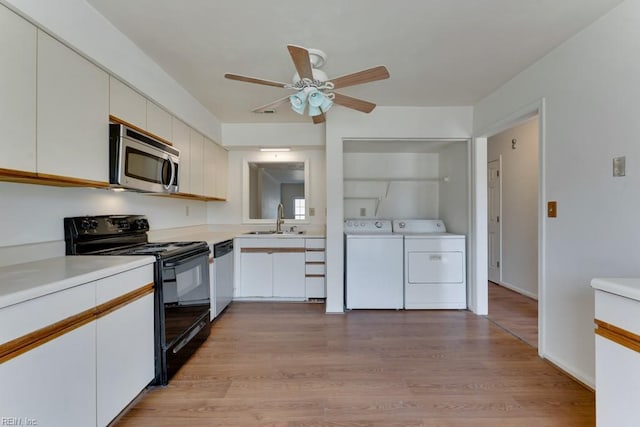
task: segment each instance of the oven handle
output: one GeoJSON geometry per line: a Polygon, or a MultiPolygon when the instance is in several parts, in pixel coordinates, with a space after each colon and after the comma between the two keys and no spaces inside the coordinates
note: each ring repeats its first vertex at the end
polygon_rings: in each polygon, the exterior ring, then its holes
{"type": "Polygon", "coordinates": [[[197,253],[182,259],[180,259],[174,262],[168,262],[164,263],[164,267],[172,268],[175,267],[182,265],[191,261],[197,258],[207,256],[207,260],[208,258],[208,250],[207,252],[201,251],[202,252],[197,252],[197,253]]]}
{"type": "Polygon", "coordinates": [[[206,320],[201,320],[195,328],[184,338],[173,348],[172,352],[175,354],[178,352],[192,340],[206,325],[206,320]]]}

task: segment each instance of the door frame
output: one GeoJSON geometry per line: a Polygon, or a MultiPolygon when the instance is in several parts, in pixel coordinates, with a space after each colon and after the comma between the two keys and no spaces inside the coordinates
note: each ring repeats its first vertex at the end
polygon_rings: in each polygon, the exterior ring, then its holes
{"type": "MultiPolygon", "coordinates": [[[[502,192],[502,155],[500,154],[497,159],[491,160],[488,159],[487,168],[489,171],[489,164],[497,161],[499,174],[498,176],[499,180],[498,197],[499,197],[498,216],[498,223],[497,227],[499,231],[498,232],[499,239],[498,270],[498,278],[497,282],[502,284],[502,268],[503,264],[502,259],[503,250],[502,239],[502,221],[503,217],[502,192]]],[[[490,251],[488,254],[488,260],[490,261],[491,257],[490,251]]],[[[490,268],[490,262],[487,263],[489,270],[490,268]]],[[[496,282],[495,279],[491,281],[496,282]]],[[[489,195],[489,189],[487,194],[489,195]]]]}
{"type": "Polygon", "coordinates": [[[472,164],[471,176],[472,180],[471,192],[472,196],[472,226],[470,250],[472,258],[470,276],[471,285],[469,295],[469,308],[478,315],[488,315],[488,205],[487,152],[488,138],[505,130],[513,127],[537,115],[538,119],[539,140],[538,149],[539,158],[538,171],[538,330],[538,353],[540,357],[545,357],[546,317],[546,211],[545,207],[546,193],[545,153],[546,149],[546,141],[545,98],[539,99],[484,128],[474,132],[473,143],[471,148],[472,164]]]}

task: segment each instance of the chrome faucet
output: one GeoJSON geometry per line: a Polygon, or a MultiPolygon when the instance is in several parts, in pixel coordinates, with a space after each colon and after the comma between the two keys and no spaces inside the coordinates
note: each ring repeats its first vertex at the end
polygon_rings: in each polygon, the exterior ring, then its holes
{"type": "Polygon", "coordinates": [[[277,209],[276,231],[276,233],[282,233],[282,226],[284,223],[284,207],[282,203],[279,203],[277,209]]]}

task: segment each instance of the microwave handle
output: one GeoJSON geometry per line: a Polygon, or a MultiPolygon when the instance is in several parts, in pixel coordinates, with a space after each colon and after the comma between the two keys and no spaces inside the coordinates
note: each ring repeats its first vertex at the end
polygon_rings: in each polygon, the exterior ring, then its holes
{"type": "Polygon", "coordinates": [[[165,160],[168,161],[171,166],[171,175],[169,181],[169,182],[163,184],[163,185],[166,190],[169,190],[173,183],[175,178],[175,165],[171,157],[169,157],[165,160]]]}

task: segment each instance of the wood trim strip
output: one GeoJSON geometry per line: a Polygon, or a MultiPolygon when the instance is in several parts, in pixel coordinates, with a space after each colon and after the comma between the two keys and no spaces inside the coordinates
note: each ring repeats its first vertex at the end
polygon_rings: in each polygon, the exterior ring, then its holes
{"type": "Polygon", "coordinates": [[[96,312],[96,318],[100,318],[141,298],[154,292],[154,283],[152,282],[135,290],[122,295],[104,303],[99,305],[95,308],[96,312]]]}
{"type": "Polygon", "coordinates": [[[601,336],[625,347],[629,349],[640,353],[640,336],[631,332],[611,324],[595,319],[596,328],[595,333],[601,336]]]}
{"type": "Polygon", "coordinates": [[[197,195],[188,193],[172,193],[168,194],[160,193],[147,193],[146,195],[158,197],[162,197],[177,198],[193,200],[202,201],[227,201],[227,199],[225,198],[214,197],[197,195]]]}
{"type": "Polygon", "coordinates": [[[305,252],[305,248],[293,247],[257,247],[255,248],[241,248],[241,253],[298,253],[305,252]]]}
{"type": "Polygon", "coordinates": [[[306,274],[305,277],[308,278],[325,278],[325,275],[323,274],[306,274]]]}
{"type": "Polygon", "coordinates": [[[173,143],[163,138],[148,131],[130,123],[116,116],[109,115],[109,120],[112,122],[124,125],[132,129],[137,132],[141,133],[145,135],[158,140],[168,145],[173,146],[173,143]]]}
{"type": "Polygon", "coordinates": [[[306,261],[305,264],[310,265],[323,265],[326,263],[323,261],[306,261]]]}
{"type": "Polygon", "coordinates": [[[325,252],[325,248],[308,248],[307,246],[306,251],[311,252],[325,252]]]}
{"type": "Polygon", "coordinates": [[[116,298],[98,306],[81,312],[12,340],[0,345],[0,364],[1,364],[48,342],[56,338],[83,326],[120,308],[150,293],[153,293],[154,284],[150,283],[133,291],[116,298]]]}
{"type": "Polygon", "coordinates": [[[103,188],[107,188],[110,186],[108,182],[88,180],[70,177],[55,175],[7,169],[0,169],[0,181],[22,183],[29,184],[53,186],[64,187],[82,187],[103,188]]]}

